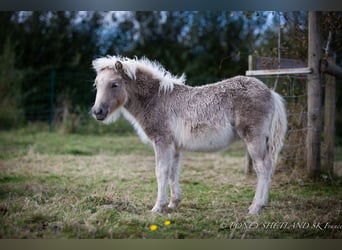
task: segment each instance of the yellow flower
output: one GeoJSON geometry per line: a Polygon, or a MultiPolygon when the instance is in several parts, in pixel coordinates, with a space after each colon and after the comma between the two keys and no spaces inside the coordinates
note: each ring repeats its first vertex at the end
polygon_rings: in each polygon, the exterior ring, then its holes
{"type": "Polygon", "coordinates": [[[164,226],[168,226],[172,223],[171,222],[170,220],[166,220],[165,222],[164,220],[164,226]]]}
{"type": "Polygon", "coordinates": [[[158,227],[156,224],[152,224],[150,227],[151,232],[152,231],[156,231],[158,227]]]}

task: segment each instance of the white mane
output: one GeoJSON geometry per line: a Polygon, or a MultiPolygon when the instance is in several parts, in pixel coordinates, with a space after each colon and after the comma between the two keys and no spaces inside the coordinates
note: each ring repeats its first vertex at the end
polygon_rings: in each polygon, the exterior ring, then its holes
{"type": "Polygon", "coordinates": [[[155,61],[151,61],[144,57],[140,59],[136,58],[132,59],[124,57],[118,56],[107,56],[94,60],[92,64],[97,73],[102,70],[108,68],[112,69],[116,71],[115,64],[118,60],[122,63],[124,72],[126,73],[128,77],[135,81],[136,77],[136,71],[138,68],[151,74],[153,78],[160,80],[160,90],[163,90],[165,92],[170,92],[174,89],[174,84],[183,85],[185,84],[185,76],[183,73],[180,77],[174,76],[169,72],[159,63],[155,61]]]}

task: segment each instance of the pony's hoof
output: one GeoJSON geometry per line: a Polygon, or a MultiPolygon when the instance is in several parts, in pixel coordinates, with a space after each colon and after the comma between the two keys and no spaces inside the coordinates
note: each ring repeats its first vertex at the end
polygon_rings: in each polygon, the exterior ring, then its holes
{"type": "Polygon", "coordinates": [[[151,211],[153,213],[161,213],[162,212],[162,208],[158,207],[153,207],[151,211]]]}
{"type": "Polygon", "coordinates": [[[157,204],[152,208],[151,212],[156,213],[162,213],[165,207],[166,207],[166,203],[165,205],[161,205],[157,204]]]}
{"type": "Polygon", "coordinates": [[[258,215],[260,213],[262,206],[260,205],[253,204],[249,207],[249,211],[248,213],[252,215],[258,215]]]}
{"type": "Polygon", "coordinates": [[[178,198],[177,200],[171,201],[170,202],[168,206],[169,209],[175,210],[178,206],[180,202],[180,201],[178,198]]]}
{"type": "Polygon", "coordinates": [[[177,205],[173,203],[170,203],[168,206],[169,209],[174,210],[177,208],[177,205]]]}

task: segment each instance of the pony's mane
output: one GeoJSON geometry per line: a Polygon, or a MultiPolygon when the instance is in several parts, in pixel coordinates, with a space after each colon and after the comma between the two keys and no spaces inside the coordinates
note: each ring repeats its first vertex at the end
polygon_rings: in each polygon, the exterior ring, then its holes
{"type": "Polygon", "coordinates": [[[116,72],[115,63],[119,60],[123,66],[123,70],[130,79],[135,80],[136,78],[136,73],[137,69],[141,70],[141,71],[150,73],[154,79],[159,80],[160,87],[159,88],[165,92],[170,92],[174,89],[174,84],[183,85],[185,84],[185,75],[183,74],[179,77],[173,75],[163,67],[160,63],[155,61],[151,61],[145,57],[140,59],[136,58],[132,59],[126,57],[116,56],[107,56],[94,60],[92,64],[97,73],[102,70],[108,68],[112,69],[116,72]]]}

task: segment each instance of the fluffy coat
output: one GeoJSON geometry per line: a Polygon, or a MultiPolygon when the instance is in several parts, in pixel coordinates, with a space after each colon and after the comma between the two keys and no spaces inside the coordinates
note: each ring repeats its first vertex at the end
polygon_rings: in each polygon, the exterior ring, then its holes
{"type": "Polygon", "coordinates": [[[181,193],[179,185],[179,175],[181,151],[213,151],[227,148],[235,138],[240,138],[245,142],[248,152],[251,157],[258,180],[254,199],[249,209],[249,213],[256,214],[266,205],[268,198],[269,186],[278,155],[282,147],[287,127],[286,113],[283,99],[259,80],[251,77],[239,76],[199,87],[193,87],[185,85],[185,76],[178,77],[174,76],[167,71],[157,62],[152,62],[145,58],[139,60],[119,57],[106,57],[94,60],[93,65],[97,73],[95,84],[97,88],[97,96],[92,111],[95,118],[108,123],[114,121],[121,113],[131,122],[144,142],[151,143],[154,148],[156,159],[156,174],[158,185],[158,191],[157,200],[152,211],[161,212],[168,202],[167,189],[169,183],[171,190],[171,198],[168,208],[176,208],[180,200],[181,193]]]}

